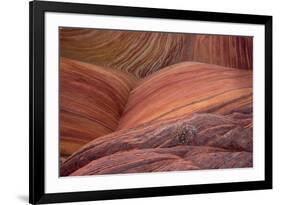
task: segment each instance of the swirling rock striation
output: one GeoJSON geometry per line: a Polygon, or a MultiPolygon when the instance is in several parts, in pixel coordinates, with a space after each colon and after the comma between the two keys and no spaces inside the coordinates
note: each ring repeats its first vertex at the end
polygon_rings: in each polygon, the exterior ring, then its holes
{"type": "Polygon", "coordinates": [[[244,36],[234,36],[212,35],[196,35],[191,36],[190,42],[192,43],[192,50],[185,60],[192,61],[196,61],[211,64],[221,65],[223,66],[248,70],[252,70],[253,66],[253,38],[244,36]]]}
{"type": "Polygon", "coordinates": [[[120,31],[118,30],[93,29],[71,28],[60,28],[60,54],[62,56],[78,60],[105,67],[109,67],[131,73],[139,78],[146,77],[155,72],[167,66],[184,61],[195,61],[243,69],[252,69],[252,56],[253,42],[252,37],[238,36],[209,35],[176,33],[154,32],[120,31]]]}

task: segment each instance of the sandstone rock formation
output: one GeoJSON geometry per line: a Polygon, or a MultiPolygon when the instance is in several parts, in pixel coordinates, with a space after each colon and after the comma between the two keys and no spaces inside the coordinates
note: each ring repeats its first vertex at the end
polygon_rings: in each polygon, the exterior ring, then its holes
{"type": "Polygon", "coordinates": [[[60,176],[71,176],[169,171],[180,171],[204,169],[233,168],[253,167],[253,136],[252,129],[253,125],[252,52],[253,42],[252,37],[172,33],[125,31],[90,29],[60,28],[60,176]]]}

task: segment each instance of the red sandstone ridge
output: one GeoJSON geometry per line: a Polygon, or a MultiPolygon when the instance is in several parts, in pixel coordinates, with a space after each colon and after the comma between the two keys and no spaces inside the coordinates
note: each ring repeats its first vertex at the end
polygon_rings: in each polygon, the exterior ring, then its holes
{"type": "MultiPolygon", "coordinates": [[[[96,139],[86,145],[67,159],[61,166],[61,176],[119,173],[178,170],[203,169],[219,168],[248,167],[252,166],[252,129],[245,127],[244,121],[238,121],[230,116],[226,116],[211,114],[198,114],[190,118],[186,117],[175,120],[165,120],[144,125],[126,130],[121,130],[96,139]]],[[[241,118],[251,118],[251,115],[246,115],[241,118]]]]}

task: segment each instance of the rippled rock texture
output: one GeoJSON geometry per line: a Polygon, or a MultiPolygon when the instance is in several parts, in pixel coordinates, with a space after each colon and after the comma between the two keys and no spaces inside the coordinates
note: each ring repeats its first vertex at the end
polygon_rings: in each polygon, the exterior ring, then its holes
{"type": "Polygon", "coordinates": [[[60,28],[60,35],[61,54],[60,63],[60,153],[61,161],[60,172],[61,176],[72,176],[106,174],[196,170],[203,169],[232,168],[252,167],[253,162],[252,155],[253,148],[252,119],[252,37],[246,37],[146,32],[135,32],[86,29],[60,28]]]}

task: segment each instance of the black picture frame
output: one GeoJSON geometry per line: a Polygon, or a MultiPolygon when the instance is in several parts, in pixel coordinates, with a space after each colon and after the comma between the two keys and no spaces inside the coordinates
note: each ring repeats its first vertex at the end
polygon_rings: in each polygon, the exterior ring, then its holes
{"type": "Polygon", "coordinates": [[[30,82],[29,89],[30,95],[29,124],[30,139],[29,148],[30,155],[29,160],[29,202],[35,204],[97,200],[148,197],[174,195],[192,194],[222,192],[249,190],[272,189],[272,16],[238,14],[207,12],[146,8],[85,4],[38,1],[33,1],[29,3],[30,21],[30,31],[29,35],[30,49],[30,74],[29,72],[30,82]],[[254,181],[229,183],[192,185],[161,187],[113,190],[101,191],[91,191],[64,193],[45,193],[45,168],[44,161],[45,149],[44,144],[45,120],[45,94],[44,65],[45,61],[44,56],[44,35],[45,29],[44,16],[45,12],[79,13],[86,14],[93,14],[118,16],[144,17],[170,19],[195,20],[201,21],[237,23],[258,24],[265,26],[265,128],[265,180],[261,181],[254,181]]]}

